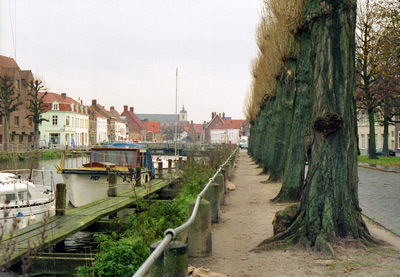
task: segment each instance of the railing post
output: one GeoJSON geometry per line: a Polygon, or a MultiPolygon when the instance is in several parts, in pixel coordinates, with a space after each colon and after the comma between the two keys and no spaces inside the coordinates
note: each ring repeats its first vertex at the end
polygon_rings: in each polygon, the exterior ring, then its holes
{"type": "Polygon", "coordinates": [[[163,163],[164,162],[160,161],[158,163],[158,178],[160,179],[162,178],[163,170],[163,163]]]}
{"type": "MultiPolygon", "coordinates": [[[[211,207],[210,202],[204,199],[200,201],[198,212],[196,217],[192,225],[188,229],[188,257],[206,257],[211,255],[212,249],[211,223],[211,207]]],[[[189,214],[192,214],[195,203],[193,200],[189,205],[189,214]]]]}
{"type": "Polygon", "coordinates": [[[66,199],[66,185],[63,183],[59,183],[57,184],[56,185],[56,214],[57,216],[61,216],[65,215],[66,199]]]}
{"type": "Polygon", "coordinates": [[[168,173],[171,173],[172,171],[172,159],[168,159],[168,173]]]}
{"type": "Polygon", "coordinates": [[[179,169],[182,169],[183,165],[183,161],[182,157],[179,157],[179,163],[178,161],[179,167],[179,169]]]}
{"type": "Polygon", "coordinates": [[[219,223],[220,214],[220,192],[219,185],[216,183],[212,183],[209,187],[205,194],[205,199],[210,202],[211,208],[211,222],[214,223],[219,223]]]}
{"type": "Polygon", "coordinates": [[[225,188],[226,184],[225,179],[223,171],[222,173],[220,173],[216,176],[215,181],[219,186],[219,199],[220,205],[225,205],[225,188]]]}
{"type": "MultiPolygon", "coordinates": [[[[173,241],[165,248],[163,252],[155,262],[150,270],[150,276],[152,277],[165,276],[187,277],[188,271],[188,249],[187,245],[182,242],[178,241],[173,241]]],[[[151,252],[153,252],[156,248],[160,242],[156,242],[150,246],[151,252]]]]}
{"type": "Polygon", "coordinates": [[[108,197],[113,197],[117,196],[117,188],[116,181],[117,175],[116,171],[111,171],[112,170],[111,167],[109,172],[108,173],[108,185],[109,183],[108,192],[108,197]]]}
{"type": "Polygon", "coordinates": [[[141,167],[136,167],[135,170],[135,184],[136,186],[140,186],[141,184],[141,167]]]}

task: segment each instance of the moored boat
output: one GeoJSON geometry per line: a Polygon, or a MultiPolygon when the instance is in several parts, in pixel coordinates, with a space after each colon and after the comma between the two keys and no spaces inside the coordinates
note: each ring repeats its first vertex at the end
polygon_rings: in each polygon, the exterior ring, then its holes
{"type": "Polygon", "coordinates": [[[91,149],[89,162],[77,168],[64,168],[62,159],[61,166],[57,168],[63,178],[67,188],[67,193],[69,201],[74,207],[78,207],[109,196],[108,195],[109,184],[108,179],[109,173],[112,172],[116,174],[117,193],[130,189],[135,185],[139,185],[150,181],[155,172],[150,151],[143,145],[131,143],[115,143],[110,145],[99,147],[92,147],[91,149]],[[140,168],[141,173],[139,181],[135,180],[136,171],[140,168]]]}
{"type": "Polygon", "coordinates": [[[55,206],[54,181],[52,177],[52,172],[48,170],[23,169],[19,170],[14,170],[0,171],[0,215],[1,233],[5,234],[17,229],[21,229],[36,222],[43,221],[45,217],[51,216],[55,214],[55,206]]]}

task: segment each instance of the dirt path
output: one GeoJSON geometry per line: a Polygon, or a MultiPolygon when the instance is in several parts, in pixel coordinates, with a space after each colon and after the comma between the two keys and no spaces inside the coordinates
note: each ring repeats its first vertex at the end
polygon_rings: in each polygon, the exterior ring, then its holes
{"type": "Polygon", "coordinates": [[[229,193],[226,198],[226,205],[222,206],[221,223],[213,225],[212,238],[213,253],[211,257],[194,259],[190,260],[190,264],[196,267],[210,268],[214,272],[223,273],[229,276],[336,276],[347,274],[362,276],[374,275],[381,276],[400,276],[400,238],[380,227],[368,221],[369,229],[374,236],[391,244],[387,246],[361,249],[339,247],[335,248],[337,254],[335,258],[325,257],[320,253],[296,248],[285,250],[273,250],[259,253],[249,252],[262,241],[273,234],[271,223],[276,212],[284,208],[286,204],[271,204],[268,200],[276,196],[280,189],[281,183],[261,183],[268,179],[268,175],[260,175],[261,171],[245,152],[241,152],[237,162],[237,166],[231,181],[237,186],[237,190],[229,193]]]}

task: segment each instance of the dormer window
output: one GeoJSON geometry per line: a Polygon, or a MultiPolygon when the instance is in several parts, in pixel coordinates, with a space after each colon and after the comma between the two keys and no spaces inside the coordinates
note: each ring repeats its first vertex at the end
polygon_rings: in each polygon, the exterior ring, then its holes
{"type": "Polygon", "coordinates": [[[57,103],[53,103],[52,108],[52,110],[59,110],[59,104],[57,103]]]}

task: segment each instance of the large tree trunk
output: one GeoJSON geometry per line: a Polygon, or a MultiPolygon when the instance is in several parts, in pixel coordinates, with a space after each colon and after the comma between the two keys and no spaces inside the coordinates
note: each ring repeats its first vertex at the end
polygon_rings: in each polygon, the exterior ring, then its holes
{"type": "Polygon", "coordinates": [[[297,34],[296,39],[296,43],[300,46],[295,73],[294,72],[295,80],[294,111],[292,118],[292,127],[290,131],[290,139],[288,143],[288,154],[285,162],[285,166],[281,190],[277,196],[271,201],[278,202],[298,202],[304,187],[304,176],[305,172],[307,140],[310,123],[311,107],[312,99],[310,87],[310,83],[312,82],[310,73],[312,69],[310,61],[311,48],[310,41],[310,33],[307,29],[297,34]]]}
{"type": "Polygon", "coordinates": [[[378,159],[376,152],[376,148],[375,131],[375,119],[373,110],[368,110],[369,126],[369,150],[368,148],[369,154],[369,159],[378,159]]]}
{"type": "Polygon", "coordinates": [[[282,71],[277,87],[274,114],[275,112],[274,122],[276,131],[275,138],[272,142],[269,163],[269,181],[281,181],[283,177],[286,162],[288,154],[288,150],[293,119],[295,95],[295,84],[296,60],[289,59],[282,71]]]}
{"type": "Polygon", "coordinates": [[[311,32],[311,61],[312,65],[310,90],[313,96],[313,101],[311,117],[309,167],[304,190],[301,198],[299,212],[292,225],[287,229],[262,243],[269,243],[277,241],[298,242],[314,247],[319,250],[332,251],[331,243],[340,238],[345,238],[349,237],[367,242],[374,242],[361,216],[358,199],[357,147],[356,145],[354,111],[355,69],[354,65],[355,57],[355,44],[354,39],[356,8],[356,2],[341,0],[333,0],[321,2],[316,0],[309,0],[306,5],[306,11],[305,18],[307,26],[311,32]]]}

